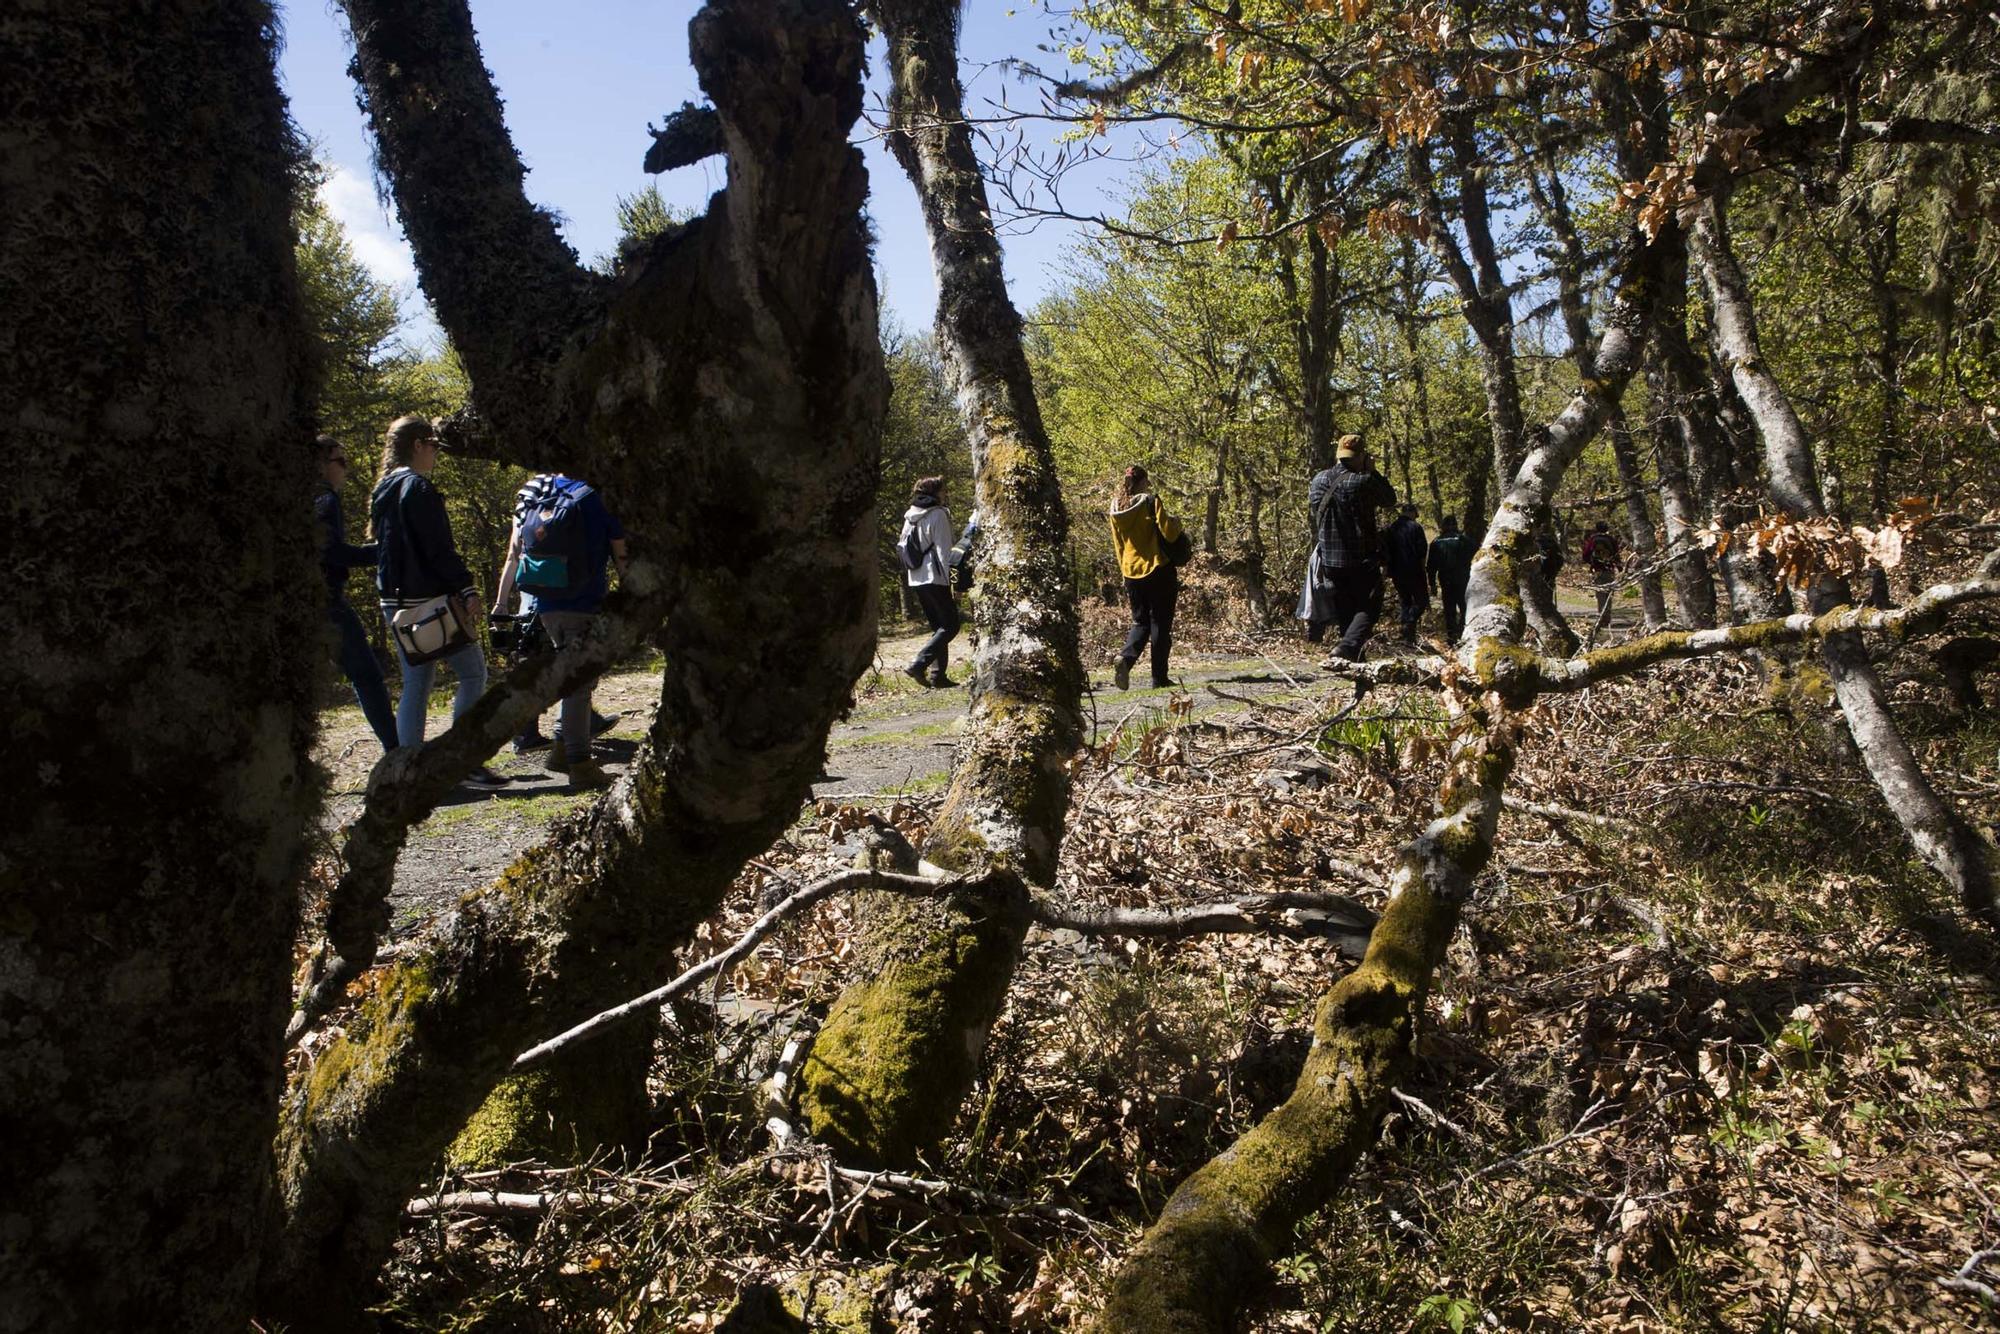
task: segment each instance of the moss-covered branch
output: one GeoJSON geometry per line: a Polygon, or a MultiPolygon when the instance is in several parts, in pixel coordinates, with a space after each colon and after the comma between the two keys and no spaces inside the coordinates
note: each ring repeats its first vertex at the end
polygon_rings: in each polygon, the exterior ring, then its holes
{"type": "Polygon", "coordinates": [[[842,994],[824,1024],[802,1077],[802,1106],[810,1126],[846,1159],[873,1164],[906,1162],[948,1130],[975,1075],[987,1033],[999,1014],[1025,932],[1027,887],[1052,881],[1069,798],[1069,762],[1082,738],[1076,605],[1067,558],[1068,518],[1011,303],[962,100],[957,68],[958,0],[875,0],[870,9],[889,40],[891,147],[917,189],[939,281],[938,335],[971,444],[982,536],[979,630],[969,728],[947,795],[924,850],[928,860],[985,885],[934,903],[863,895],[859,957],[866,979],[842,994]]]}

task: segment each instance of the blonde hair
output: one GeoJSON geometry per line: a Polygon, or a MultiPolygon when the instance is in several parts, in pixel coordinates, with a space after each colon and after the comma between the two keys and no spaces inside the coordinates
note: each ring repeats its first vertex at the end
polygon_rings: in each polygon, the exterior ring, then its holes
{"type": "Polygon", "coordinates": [[[427,419],[419,415],[406,415],[395,420],[387,429],[381,460],[381,473],[385,476],[396,468],[410,466],[415,447],[419,443],[433,438],[433,426],[427,419]]]}

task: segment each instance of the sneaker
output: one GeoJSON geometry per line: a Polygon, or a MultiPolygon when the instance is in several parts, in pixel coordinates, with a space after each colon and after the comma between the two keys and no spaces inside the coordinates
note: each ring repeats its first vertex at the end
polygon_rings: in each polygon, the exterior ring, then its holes
{"type": "Polygon", "coordinates": [[[1116,663],[1114,669],[1114,683],[1120,691],[1128,690],[1130,686],[1130,678],[1132,663],[1121,658],[1116,663]]]}
{"type": "Polygon", "coordinates": [[[512,744],[515,755],[524,755],[550,745],[550,739],[540,733],[538,727],[525,732],[515,738],[512,744]]]}
{"type": "Polygon", "coordinates": [[[489,766],[482,765],[461,780],[461,785],[482,790],[494,790],[504,787],[512,781],[509,777],[494,770],[489,766]]]}
{"type": "Polygon", "coordinates": [[[591,717],[590,734],[593,739],[603,735],[617,726],[623,714],[604,715],[593,711],[591,717]]]}

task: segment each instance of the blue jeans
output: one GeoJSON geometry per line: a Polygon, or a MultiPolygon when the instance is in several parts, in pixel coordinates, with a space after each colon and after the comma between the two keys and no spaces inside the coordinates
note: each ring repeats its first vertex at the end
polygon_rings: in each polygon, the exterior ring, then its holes
{"type": "Polygon", "coordinates": [[[356,613],[344,600],[335,600],[328,606],[328,619],[337,636],[336,661],[349,681],[366,720],[386,751],[397,748],[397,726],[382,671],[366,639],[364,629],[356,613]]]}
{"type": "Polygon", "coordinates": [[[393,610],[385,609],[385,620],[391,623],[390,641],[395,644],[402,675],[402,691],[396,714],[396,730],[399,743],[404,746],[422,745],[424,738],[429,694],[439,660],[450,667],[458,679],[452,708],[454,721],[463,715],[483,693],[486,681],[486,665],[480,645],[476,640],[441,659],[415,666],[405,658],[393,632],[393,610]]]}

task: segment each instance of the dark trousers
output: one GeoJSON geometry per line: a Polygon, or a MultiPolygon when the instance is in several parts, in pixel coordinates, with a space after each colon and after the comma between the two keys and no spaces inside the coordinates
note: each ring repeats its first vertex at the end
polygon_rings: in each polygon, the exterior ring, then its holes
{"type": "MultiPolygon", "coordinates": [[[[1336,656],[1353,661],[1361,660],[1363,646],[1381,612],[1384,599],[1383,582],[1379,567],[1368,565],[1344,568],[1321,567],[1319,573],[1320,587],[1331,592],[1334,615],[1333,625],[1343,627],[1341,637],[1334,651],[1336,656]]],[[[1320,642],[1328,622],[1312,621],[1308,627],[1309,642],[1320,642]]]]}
{"type": "Polygon", "coordinates": [[[1399,620],[1405,640],[1414,639],[1416,628],[1429,602],[1427,584],[1422,571],[1400,571],[1393,576],[1399,600],[1399,620]]]}
{"type": "Polygon", "coordinates": [[[933,634],[916,656],[913,666],[926,670],[932,680],[945,680],[948,664],[949,644],[961,628],[961,619],[955,597],[948,586],[940,584],[914,586],[911,590],[933,634]]]}
{"type": "Polygon", "coordinates": [[[1156,687],[1169,685],[1168,664],[1172,641],[1172,629],[1178,593],[1178,572],[1174,566],[1163,564],[1143,579],[1126,579],[1125,584],[1133,622],[1120,657],[1128,665],[1135,663],[1151,642],[1151,683],[1156,687]]]}
{"type": "Polygon", "coordinates": [[[1466,611],[1466,583],[1453,584],[1447,581],[1440,581],[1439,589],[1445,636],[1448,643],[1455,644],[1463,631],[1466,611]]]}
{"type": "Polygon", "coordinates": [[[356,613],[344,600],[335,600],[328,606],[328,619],[337,637],[336,659],[341,670],[349,681],[368,724],[386,751],[395,749],[398,743],[395,716],[382,671],[368,643],[364,629],[356,613]]]}

